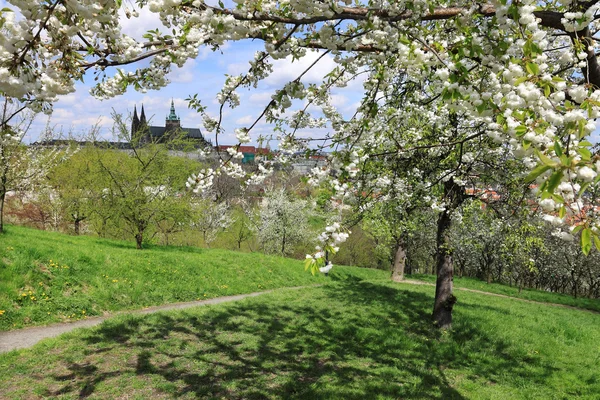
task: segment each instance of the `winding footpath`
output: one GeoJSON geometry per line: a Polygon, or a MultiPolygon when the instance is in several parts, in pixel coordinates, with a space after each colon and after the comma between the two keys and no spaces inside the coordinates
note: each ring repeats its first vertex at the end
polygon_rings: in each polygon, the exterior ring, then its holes
{"type": "MultiPolygon", "coordinates": [[[[237,295],[220,297],[211,299],[190,302],[174,303],[158,306],[150,307],[138,310],[120,312],[102,317],[94,317],[88,318],[74,322],[64,323],[58,323],[52,325],[28,328],[4,332],[0,332],[0,353],[7,352],[12,350],[30,347],[44,339],[54,337],[78,328],[89,328],[100,324],[104,321],[117,315],[129,314],[132,315],[143,315],[163,311],[184,309],[194,307],[211,305],[236,301],[282,290],[295,290],[314,287],[318,287],[323,285],[311,285],[306,286],[283,288],[237,295]]],[[[472,289],[455,287],[455,290],[471,292],[486,295],[505,298],[530,303],[558,307],[599,314],[600,312],[562,304],[542,302],[514,297],[472,289]]],[[[434,284],[426,282],[413,280],[404,280],[396,283],[416,285],[435,286],[434,284]]]]}
{"type": "Polygon", "coordinates": [[[30,347],[44,339],[54,337],[79,328],[89,328],[100,324],[104,321],[118,315],[143,315],[163,311],[184,309],[194,307],[211,305],[241,300],[246,298],[259,296],[265,294],[281,290],[295,290],[313,287],[317,287],[322,285],[307,286],[283,288],[230,296],[219,297],[211,299],[187,302],[175,303],[150,307],[138,310],[125,311],[100,317],[92,317],[73,322],[60,323],[44,326],[34,327],[4,332],[0,332],[0,353],[7,352],[12,350],[30,347]]]}

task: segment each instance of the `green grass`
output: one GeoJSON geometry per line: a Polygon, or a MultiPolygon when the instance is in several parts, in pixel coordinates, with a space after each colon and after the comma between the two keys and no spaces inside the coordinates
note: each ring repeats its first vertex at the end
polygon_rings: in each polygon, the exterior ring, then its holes
{"type": "Polygon", "coordinates": [[[132,243],[81,236],[76,237],[8,225],[6,234],[0,235],[0,312],[0,330],[6,330],[84,318],[90,316],[175,302],[197,300],[284,287],[320,284],[332,279],[386,279],[387,272],[347,267],[336,267],[330,278],[305,272],[301,261],[277,257],[228,251],[187,247],[165,247],[155,246],[138,252],[132,243]]]}
{"type": "MultiPolygon", "coordinates": [[[[461,278],[454,276],[454,286],[457,288],[464,288],[505,295],[534,301],[559,304],[571,306],[600,312],[600,299],[579,298],[575,298],[569,295],[558,293],[554,293],[532,289],[523,289],[520,294],[518,287],[511,286],[495,283],[487,283],[477,279],[465,277],[461,278]]],[[[407,279],[413,279],[435,284],[437,278],[432,275],[406,275],[407,279]]]]}
{"type": "Polygon", "coordinates": [[[597,399],[600,387],[597,365],[600,361],[600,315],[466,292],[458,292],[453,330],[443,334],[431,327],[430,316],[434,287],[392,283],[344,281],[296,291],[280,291],[235,303],[141,316],[118,316],[91,330],[78,330],[56,339],[47,340],[30,349],[0,355],[0,397],[8,399],[62,398],[67,399],[81,398],[286,399],[597,399]]]}

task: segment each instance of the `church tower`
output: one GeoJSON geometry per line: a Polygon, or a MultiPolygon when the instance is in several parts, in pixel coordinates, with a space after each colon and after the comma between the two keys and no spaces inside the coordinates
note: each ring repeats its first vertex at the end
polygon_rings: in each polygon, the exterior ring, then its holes
{"type": "Polygon", "coordinates": [[[165,133],[177,131],[181,129],[180,120],[180,119],[177,115],[176,116],[173,99],[171,102],[170,113],[167,117],[165,123],[165,133]]]}
{"type": "Polygon", "coordinates": [[[137,136],[139,132],[140,126],[140,121],[138,117],[137,110],[136,106],[134,104],[134,111],[131,126],[131,137],[133,138],[137,136]]]}
{"type": "Polygon", "coordinates": [[[147,123],[144,108],[144,107],[142,103],[140,118],[140,128],[146,130],[147,126],[148,126],[147,123]]]}

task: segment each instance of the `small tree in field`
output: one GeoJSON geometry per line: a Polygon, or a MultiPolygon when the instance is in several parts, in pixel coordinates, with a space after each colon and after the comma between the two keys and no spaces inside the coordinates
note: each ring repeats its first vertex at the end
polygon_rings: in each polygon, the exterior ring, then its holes
{"type": "MultiPolygon", "coordinates": [[[[110,207],[115,215],[122,221],[124,230],[135,239],[137,248],[142,249],[144,241],[156,234],[158,222],[174,217],[168,211],[177,208],[185,188],[185,180],[197,166],[191,160],[169,156],[167,144],[150,143],[141,145],[130,136],[124,122],[120,116],[115,115],[115,125],[120,137],[128,140],[131,150],[126,153],[120,151],[95,148],[95,162],[99,170],[99,179],[104,205],[110,207]]],[[[176,144],[175,140],[169,144],[176,144]]]]}
{"type": "Polygon", "coordinates": [[[259,218],[257,228],[257,237],[264,251],[275,254],[286,255],[290,254],[295,246],[308,238],[310,233],[308,226],[308,222],[309,208],[307,202],[299,199],[293,199],[282,188],[268,193],[261,203],[259,210],[259,218]]]}
{"type": "Polygon", "coordinates": [[[197,199],[192,202],[192,226],[201,233],[204,244],[208,247],[216,238],[218,234],[228,228],[234,221],[231,214],[231,211],[227,203],[216,203],[208,199],[197,199]]]}

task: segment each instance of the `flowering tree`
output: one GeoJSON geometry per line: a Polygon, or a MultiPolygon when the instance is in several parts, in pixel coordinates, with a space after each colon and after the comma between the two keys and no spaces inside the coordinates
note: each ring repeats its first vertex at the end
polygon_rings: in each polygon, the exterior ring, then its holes
{"type": "MultiPolygon", "coordinates": [[[[100,98],[121,94],[130,86],[143,90],[163,87],[172,64],[181,65],[198,54],[199,45],[216,49],[227,41],[251,39],[264,41],[264,50],[256,53],[247,73],[229,77],[216,99],[220,102],[216,119],[205,114],[205,128],[217,136],[223,133],[224,106],[236,107],[239,103],[238,89],[255,86],[272,71],[271,59],[301,58],[309,51],[319,51],[319,57],[308,69],[329,55],[337,64],[320,85],[306,85],[302,80],[305,70],[279,90],[253,124],[235,130],[240,143],[249,142],[254,128],[261,119],[278,124],[282,159],[302,147],[294,138],[298,128],[328,126],[332,133],[320,141],[341,149],[333,164],[337,170],[356,171],[370,154],[368,145],[379,141],[392,109],[386,106],[386,93],[411,89],[415,94],[414,100],[397,110],[399,118],[410,106],[425,107],[426,115],[434,124],[457,112],[466,127],[479,127],[478,133],[496,141],[514,157],[521,158],[530,172],[525,179],[538,182],[541,201],[552,202],[552,211],[562,220],[569,214],[578,214],[580,222],[575,233],[580,234],[582,250],[587,254],[594,244],[600,248],[599,230],[600,218],[592,212],[583,213],[580,198],[589,186],[597,184],[600,167],[591,155],[589,138],[600,110],[600,67],[596,53],[596,40],[598,1],[550,0],[545,2],[496,0],[484,3],[468,0],[381,1],[372,0],[353,2],[346,0],[307,1],[237,0],[233,9],[199,0],[138,0],[136,5],[158,13],[169,34],[151,30],[141,43],[121,33],[117,14],[122,1],[15,0],[12,7],[26,18],[15,18],[12,12],[3,10],[0,16],[0,92],[8,96],[53,101],[57,95],[73,91],[75,81],[93,70],[100,83],[91,91],[100,98]],[[346,119],[331,103],[331,88],[342,87],[358,76],[365,76],[363,100],[354,115],[346,119]],[[110,68],[150,59],[132,73],[110,68]],[[309,115],[309,106],[321,107],[322,115],[309,115]],[[305,101],[299,109],[290,112],[295,98],[305,101]]],[[[215,174],[224,173],[258,183],[272,170],[268,164],[259,165],[260,173],[249,176],[237,164],[224,159],[216,169],[201,171],[189,181],[196,191],[208,187],[215,174]]],[[[451,170],[445,185],[447,205],[458,203],[459,186],[451,170]]],[[[333,181],[337,198],[342,199],[353,187],[340,179],[333,181]]],[[[440,124],[439,134],[443,140],[453,128],[452,124],[440,124]]],[[[206,110],[193,95],[189,104],[203,114],[206,110]]],[[[136,18],[138,9],[125,9],[125,16],[136,18]]],[[[452,141],[439,140],[443,147],[458,145],[452,141]]],[[[230,152],[231,159],[241,155],[235,146],[230,152]]],[[[415,148],[410,142],[401,144],[405,151],[415,148]]]]}
{"type": "MultiPolygon", "coordinates": [[[[34,112],[26,111],[28,104],[17,100],[5,97],[0,104],[0,226],[0,233],[3,232],[4,205],[8,192],[29,190],[43,179],[49,170],[67,157],[72,152],[56,149],[45,149],[41,147],[26,147],[23,142],[25,136],[35,116],[34,112]]],[[[49,137],[50,129],[44,134],[49,137]]]]}
{"type": "Polygon", "coordinates": [[[308,227],[309,206],[306,201],[299,199],[291,199],[289,194],[282,189],[270,191],[263,199],[258,211],[259,215],[256,227],[256,231],[257,237],[262,247],[266,252],[275,254],[286,255],[290,254],[295,246],[308,238],[310,234],[308,227]]]}
{"type": "Polygon", "coordinates": [[[218,203],[206,198],[201,198],[192,200],[192,212],[191,225],[197,230],[202,233],[202,237],[204,242],[207,247],[216,239],[217,234],[227,229],[234,221],[229,205],[225,202],[218,203]]]}

